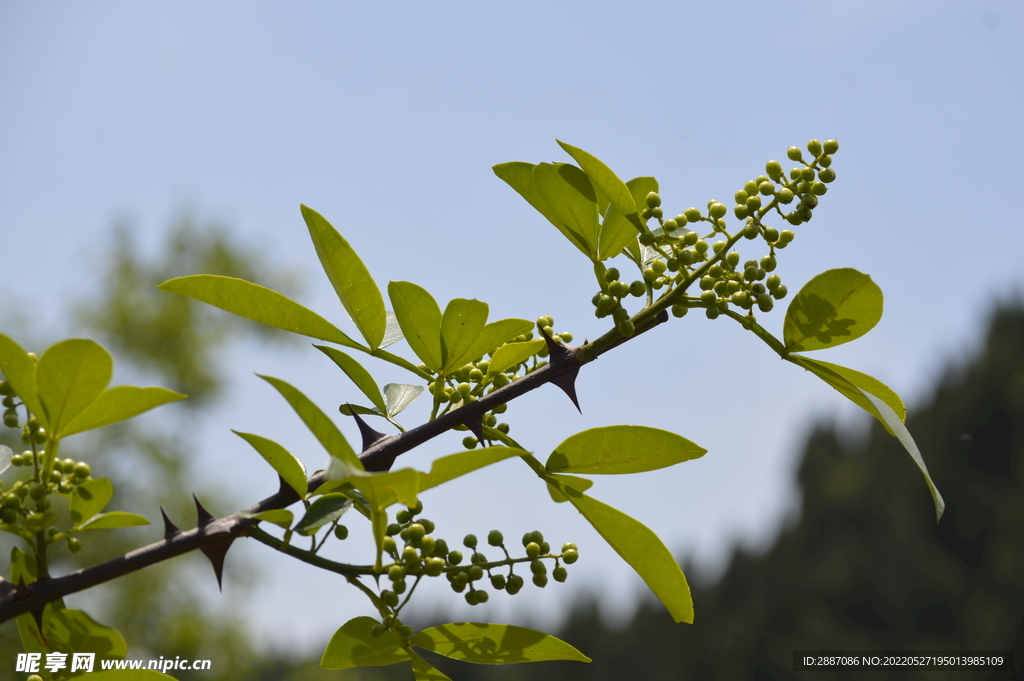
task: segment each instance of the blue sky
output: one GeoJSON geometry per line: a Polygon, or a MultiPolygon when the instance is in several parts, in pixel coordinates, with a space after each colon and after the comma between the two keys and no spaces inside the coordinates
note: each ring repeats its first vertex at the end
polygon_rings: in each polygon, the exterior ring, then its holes
{"type": "MultiPolygon", "coordinates": [[[[59,326],[69,298],[98,287],[96,266],[114,219],[128,218],[149,253],[158,248],[163,228],[185,208],[202,220],[226,221],[274,262],[308,272],[302,302],[339,323],[349,324],[316,260],[297,207],[302,202],[321,212],[350,240],[382,287],[392,278],[418,282],[441,300],[471,296],[490,303],[493,317],[555,315],[557,329],[594,339],[606,326],[589,312],[594,288],[588,263],[489,169],[499,162],[566,160],[555,138],[591,151],[624,177],[655,175],[669,214],[716,197],[724,201],[793,143],[838,137],[837,179],[812,221],[780,257],[780,272],[792,291],[825,268],[853,267],[869,273],[885,292],[886,317],[870,335],[819,356],[876,375],[913,404],[945,362],[966,356],[991,303],[1021,290],[1020,160],[1024,154],[1024,10],[1018,1],[870,1],[854,3],[394,3],[0,3],[0,252],[6,313],[30,304],[53,326],[59,326]]],[[[600,359],[580,376],[582,417],[551,387],[522,399],[508,411],[514,435],[543,456],[571,433],[602,424],[637,423],[676,431],[710,450],[704,458],[660,473],[598,481],[593,494],[651,525],[673,550],[712,570],[736,541],[762,546],[796,504],[792,479],[795,450],[813,418],[832,414],[855,432],[861,423],[836,392],[775,357],[735,324],[689,316],[600,359]]],[[[572,510],[553,506],[536,480],[507,461],[505,467],[458,483],[425,503],[444,537],[501,528],[509,537],[540,527],[556,542],[576,540],[582,554],[566,585],[488,602],[486,615],[459,611],[459,617],[555,616],[579,588],[603,592],[611,615],[627,613],[643,586],[572,510]]],[[[315,469],[324,457],[254,371],[283,377],[331,408],[355,393],[313,350],[275,353],[253,344],[224,359],[234,380],[230,404],[204,424],[196,475],[230,475],[235,498],[255,500],[274,490],[274,480],[229,428],[261,433],[287,444],[315,469]]],[[[328,576],[246,547],[231,559],[267,560],[268,585],[252,611],[255,630],[278,643],[318,648],[341,622],[368,609],[328,576]],[[338,602],[336,607],[289,613],[283,580],[295,577],[338,602]]],[[[406,457],[417,467],[460,448],[454,434],[406,457]]],[[[762,319],[769,329],[780,329],[783,307],[762,319]]],[[[385,368],[370,367],[382,383],[400,378],[385,368]]],[[[432,604],[451,600],[440,590],[425,594],[432,604]]],[[[923,483],[909,492],[930,503],[923,483]]]]}

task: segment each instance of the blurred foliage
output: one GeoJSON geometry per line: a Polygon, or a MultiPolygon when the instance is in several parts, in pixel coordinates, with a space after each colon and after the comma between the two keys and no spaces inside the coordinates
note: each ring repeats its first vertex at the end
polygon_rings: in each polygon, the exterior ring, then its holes
{"type": "MultiPolygon", "coordinates": [[[[737,549],[723,575],[714,582],[693,588],[697,614],[694,625],[676,625],[657,602],[643,604],[625,629],[613,629],[603,623],[597,602],[578,603],[557,635],[594,658],[593,664],[553,663],[488,668],[437,661],[437,666],[465,680],[527,681],[532,679],[683,681],[691,679],[836,679],[860,677],[860,672],[839,671],[793,672],[793,650],[846,650],[967,652],[1013,650],[1018,671],[1024,663],[1024,308],[1018,303],[995,311],[979,356],[962,365],[949,367],[927,405],[911,414],[908,423],[949,506],[937,527],[926,490],[918,482],[918,471],[876,421],[866,438],[856,442],[821,423],[809,435],[801,457],[799,484],[803,495],[800,520],[782,532],[771,547],[759,556],[737,549]]],[[[955,679],[1024,678],[1021,672],[901,669],[872,673],[874,679],[955,679]]],[[[376,678],[403,678],[396,667],[378,670],[376,678]]],[[[260,679],[298,679],[306,676],[281,674],[260,679]]]]}
{"type": "MultiPolygon", "coordinates": [[[[209,476],[190,475],[190,464],[200,455],[201,441],[181,434],[194,432],[199,410],[211,409],[226,381],[217,371],[218,359],[230,341],[254,336],[282,341],[288,334],[274,334],[261,325],[245,324],[182,297],[160,293],[155,286],[170,277],[201,271],[250,279],[286,292],[296,290],[296,279],[286,276],[268,277],[261,252],[242,244],[224,226],[199,224],[187,216],[175,221],[154,258],[143,257],[129,225],[115,226],[101,267],[99,291],[73,305],[69,317],[87,335],[104,344],[114,355],[119,375],[140,374],[143,382],[169,387],[189,395],[189,399],[161,411],[161,418],[133,420],[78,437],[72,447],[87,455],[95,475],[110,477],[117,490],[112,507],[140,513],[150,518],[151,526],[83,536],[81,554],[55,553],[54,574],[97,563],[159,539],[163,532],[159,504],[181,528],[194,527],[196,512],[191,496],[194,491],[213,513],[227,513],[252,499],[235,500],[209,476]]],[[[251,632],[237,611],[237,603],[218,593],[211,567],[198,554],[155,565],[66,600],[70,608],[81,603],[96,619],[123,632],[129,644],[129,657],[172,657],[213,660],[212,671],[179,674],[182,681],[201,677],[205,681],[235,680],[255,671],[257,654],[248,638],[251,632]]],[[[14,669],[14,656],[21,648],[13,621],[0,625],[0,669],[14,669]]],[[[21,319],[16,331],[26,348],[41,353],[53,340],[39,340],[50,335],[21,319]]],[[[251,586],[257,570],[228,560],[224,582],[251,586]]],[[[5,535],[0,541],[3,565],[15,541],[5,535]]],[[[17,452],[25,448],[3,428],[4,443],[17,452]]]]}

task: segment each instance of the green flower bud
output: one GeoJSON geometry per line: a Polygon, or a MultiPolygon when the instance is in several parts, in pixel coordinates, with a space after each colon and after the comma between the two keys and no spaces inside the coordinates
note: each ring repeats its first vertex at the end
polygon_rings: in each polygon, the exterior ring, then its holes
{"type": "Polygon", "coordinates": [[[802,152],[799,147],[792,146],[787,149],[787,156],[790,160],[795,161],[802,161],[802,152]]]}
{"type": "Polygon", "coordinates": [[[478,543],[476,535],[471,534],[467,534],[464,538],[463,543],[466,547],[471,549],[476,547],[478,543]]]}
{"type": "Polygon", "coordinates": [[[811,139],[807,144],[807,150],[815,157],[819,156],[823,150],[822,143],[816,139],[811,139]]]}
{"type": "Polygon", "coordinates": [[[836,177],[835,171],[830,168],[826,168],[818,171],[818,178],[821,182],[826,183],[830,183],[834,181],[836,177]]]}
{"type": "Polygon", "coordinates": [[[700,297],[702,302],[709,305],[714,303],[718,299],[716,294],[714,290],[709,290],[703,292],[700,297]]]}
{"type": "Polygon", "coordinates": [[[777,300],[784,299],[788,292],[788,288],[784,285],[780,285],[772,292],[772,296],[777,300]]]}
{"type": "Polygon", "coordinates": [[[695,207],[690,207],[683,213],[688,222],[696,222],[700,220],[702,215],[699,209],[695,207]]]}
{"type": "Polygon", "coordinates": [[[499,574],[491,576],[490,580],[492,587],[498,590],[504,589],[506,584],[505,576],[499,574]]]}
{"type": "Polygon", "coordinates": [[[688,311],[688,307],[683,304],[677,303],[672,306],[671,311],[672,315],[677,318],[681,318],[685,316],[688,311]]]}
{"type": "Polygon", "coordinates": [[[825,141],[823,145],[823,149],[826,154],[833,154],[837,152],[839,148],[839,142],[835,139],[831,139],[825,141]]]}
{"type": "Polygon", "coordinates": [[[740,257],[739,252],[733,251],[726,256],[725,261],[729,266],[734,268],[738,265],[740,257]]]}
{"type": "Polygon", "coordinates": [[[646,285],[641,281],[638,280],[631,283],[629,288],[629,292],[631,296],[638,297],[643,296],[646,292],[646,285]]]}
{"type": "Polygon", "coordinates": [[[552,576],[556,582],[563,583],[566,581],[567,575],[567,570],[562,566],[558,566],[553,569],[552,576]]]}
{"type": "Polygon", "coordinates": [[[771,160],[766,163],[766,173],[769,178],[777,182],[783,175],[783,170],[781,164],[775,160],[771,160]]]}
{"type": "Polygon", "coordinates": [[[80,540],[75,537],[68,537],[67,541],[67,545],[68,549],[71,553],[77,554],[81,551],[82,547],[80,540]]]}
{"type": "Polygon", "coordinates": [[[753,212],[761,208],[762,203],[759,196],[754,195],[749,197],[746,201],[745,204],[749,212],[753,212]]]}
{"type": "Polygon", "coordinates": [[[664,232],[669,233],[674,232],[679,226],[677,222],[673,218],[669,218],[663,222],[662,227],[664,232]]]}
{"type": "Polygon", "coordinates": [[[653,209],[660,206],[662,201],[660,195],[653,191],[648,193],[645,199],[645,202],[648,207],[653,209]]]}
{"type": "Polygon", "coordinates": [[[702,240],[698,240],[694,245],[694,250],[702,256],[707,252],[709,247],[706,241],[702,240]]]}
{"type": "Polygon", "coordinates": [[[627,320],[616,325],[618,331],[622,336],[627,337],[631,337],[635,332],[635,327],[632,321],[627,320]]]}
{"type": "Polygon", "coordinates": [[[462,441],[462,443],[465,448],[470,450],[475,448],[478,444],[478,440],[474,437],[470,436],[466,436],[462,441]]]}
{"type": "Polygon", "coordinates": [[[660,220],[663,216],[663,211],[659,206],[654,208],[650,209],[652,217],[660,220]]]}
{"type": "Polygon", "coordinates": [[[408,527],[408,537],[410,542],[414,544],[418,543],[423,538],[426,533],[424,526],[420,523],[414,523],[408,527]]]}
{"type": "Polygon", "coordinates": [[[382,544],[382,549],[390,555],[395,555],[397,549],[397,545],[393,537],[388,536],[383,539],[382,544]]]}
{"type": "Polygon", "coordinates": [[[403,580],[405,575],[405,571],[403,567],[399,565],[392,565],[388,570],[388,576],[392,581],[396,581],[403,580]]]}
{"type": "Polygon", "coordinates": [[[727,212],[727,208],[725,205],[718,202],[715,202],[710,205],[708,210],[709,214],[712,218],[719,219],[725,216],[727,212]]]}
{"type": "Polygon", "coordinates": [[[656,237],[651,231],[645,231],[639,234],[638,239],[641,244],[647,246],[654,244],[656,237]]]}
{"type": "Polygon", "coordinates": [[[535,585],[540,588],[544,588],[548,582],[548,577],[544,574],[534,574],[532,580],[535,585]]]}
{"type": "Polygon", "coordinates": [[[523,588],[524,580],[518,575],[510,575],[506,582],[505,589],[509,595],[515,595],[523,588]]]}
{"type": "Polygon", "coordinates": [[[764,182],[759,185],[759,192],[762,196],[766,196],[773,195],[776,190],[775,185],[770,182],[764,182]]]}
{"type": "Polygon", "coordinates": [[[394,607],[398,605],[399,599],[397,594],[390,590],[385,590],[380,593],[380,600],[390,607],[394,607]]]}
{"type": "Polygon", "coordinates": [[[771,255],[761,257],[760,264],[760,268],[768,272],[771,272],[775,270],[777,266],[777,262],[775,257],[771,255]]]}
{"type": "MultiPolygon", "coordinates": [[[[605,271],[604,278],[605,281],[610,283],[618,280],[620,276],[620,271],[616,268],[610,268],[605,271]]],[[[537,323],[541,326],[551,326],[553,322],[550,317],[548,317],[549,323],[541,324],[539,319],[537,323]]]]}

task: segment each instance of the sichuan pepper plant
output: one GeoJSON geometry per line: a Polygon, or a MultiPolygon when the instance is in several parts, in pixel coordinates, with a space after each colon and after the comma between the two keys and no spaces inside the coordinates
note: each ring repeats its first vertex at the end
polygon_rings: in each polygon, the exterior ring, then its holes
{"type": "MultiPolygon", "coordinates": [[[[196,501],[199,526],[183,532],[164,514],[165,539],[111,561],[57,578],[48,570],[53,552],[77,550],[90,532],[148,522],[136,514],[103,511],[114,489],[85,462],[58,456],[66,436],[108,425],[184,396],[159,388],[107,387],[113,364],[108,354],[93,341],[74,339],[56,344],[38,358],[0,335],[4,425],[20,430],[26,449],[19,455],[0,448],[0,474],[9,467],[16,473],[0,487],[1,529],[22,538],[26,547],[12,550],[9,581],[0,581],[0,620],[16,617],[26,652],[47,654],[89,651],[113,659],[127,654],[123,636],[62,604],[62,597],[193,549],[208,556],[220,581],[225,554],[236,538],[245,537],[336,574],[367,597],[378,617],[357,617],[342,624],[327,645],[320,664],[329,669],[406,663],[418,679],[447,679],[418,654],[417,648],[473,663],[498,664],[559,659],[590,661],[583,653],[550,635],[516,626],[457,622],[416,631],[402,619],[422,580],[443,579],[471,605],[564,580],[580,549],[570,541],[553,547],[539,529],[510,542],[499,529],[458,539],[443,536],[442,526],[424,515],[423,495],[441,484],[491,465],[525,464],[542,480],[554,502],[571,504],[645,581],[677,622],[692,622],[693,606],[685,576],[662,541],[642,523],[588,495],[592,475],[630,474],[656,470],[704,455],[704,449],[679,435],[644,425],[609,425],[571,435],[542,461],[514,437],[506,412],[513,399],[548,382],[558,386],[579,409],[574,380],[585,364],[676,317],[732,321],[772,348],[782,359],[810,371],[880,421],[901,442],[923,473],[940,518],[944,504],[904,423],[905,407],[893,390],[866,374],[801,354],[853,341],[873,328],[882,315],[882,293],[869,276],[850,268],[825,271],[804,285],[787,306],[780,339],[761,326],[760,318],[789,296],[779,264],[798,227],[810,221],[836,175],[831,164],[839,142],[811,140],[804,149],[789,147],[790,171],[775,160],[736,190],[732,207],[716,200],[667,216],[656,179],[642,176],[623,183],[604,163],[581,149],[559,142],[576,164],[515,162],[496,165],[493,171],[537,210],[591,262],[594,275],[593,313],[610,324],[607,333],[580,346],[549,317],[488,321],[489,306],[478,300],[456,298],[442,307],[425,288],[407,281],[390,281],[385,297],[352,247],[324,217],[303,205],[301,211],[321,265],[362,340],[352,339],[331,322],[279,293],[241,279],[199,274],[168,280],[159,289],[195,299],[251,320],[328,343],[314,345],[352,386],[352,399],[335,408],[356,421],[363,440],[357,453],[327,413],[284,379],[262,377],[290,406],[327,452],[327,466],[311,476],[285,447],[258,434],[237,432],[281,478],[280,492],[228,517],[214,518],[196,501]],[[398,456],[449,430],[465,430],[464,451],[435,460],[428,473],[394,465],[398,456]],[[369,523],[374,540],[361,563],[341,563],[322,556],[326,543],[346,540],[350,523],[369,523]],[[379,385],[358,357],[389,363],[407,371],[409,383],[379,385]],[[397,417],[421,395],[431,403],[428,422],[406,430],[397,417]],[[387,350],[404,339],[414,358],[387,350]]],[[[40,671],[46,678],[63,679],[78,673],[60,668],[40,671]]]]}

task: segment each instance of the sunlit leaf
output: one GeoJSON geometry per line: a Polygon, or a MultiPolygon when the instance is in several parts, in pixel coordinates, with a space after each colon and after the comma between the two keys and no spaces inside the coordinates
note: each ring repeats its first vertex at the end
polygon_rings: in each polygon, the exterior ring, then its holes
{"type": "Polygon", "coordinates": [[[36,365],[25,351],[15,342],[7,336],[0,334],[0,370],[17,395],[28,408],[46,428],[50,428],[46,415],[38,398],[35,380],[36,365]]]}
{"type": "Polygon", "coordinates": [[[883,294],[869,276],[851,268],[829,270],[812,278],[793,299],[786,313],[784,324],[784,340],[787,352],[816,350],[837,346],[863,336],[877,324],[883,313],[883,294]]]}
{"type": "Polygon", "coordinates": [[[10,570],[10,579],[11,583],[17,585],[23,583],[27,585],[33,583],[38,577],[38,568],[36,560],[34,556],[26,553],[17,547],[11,549],[10,570]]]}
{"type": "Polygon", "coordinates": [[[471,353],[479,337],[485,326],[489,310],[488,305],[477,300],[457,299],[450,300],[443,314],[441,323],[442,371],[447,374],[475,358],[471,353]]]}
{"type": "Polygon", "coordinates": [[[428,663],[413,650],[410,654],[415,681],[452,681],[448,676],[428,663]]]}
{"type": "Polygon", "coordinates": [[[52,525],[57,515],[52,511],[47,511],[43,513],[37,512],[31,514],[21,521],[22,528],[30,535],[35,535],[52,525]]]}
{"type": "Polygon", "coordinates": [[[618,425],[590,429],[569,437],[557,447],[547,460],[546,467],[547,471],[594,474],[621,474],[642,472],[659,469],[702,456],[707,451],[684,438],[668,431],[642,426],[618,425]]]}
{"type": "MultiPolygon", "coordinates": [[[[99,624],[83,611],[68,609],[60,609],[52,612],[49,617],[44,618],[43,636],[51,649],[58,652],[73,653],[93,652],[99,657],[121,659],[127,655],[127,646],[122,635],[115,629],[99,624]]],[[[84,678],[97,678],[92,673],[84,678]]],[[[155,678],[168,678],[161,675],[155,678]]]]}
{"type": "Polygon", "coordinates": [[[65,426],[81,413],[103,392],[110,380],[113,369],[113,361],[108,352],[95,342],[83,339],[70,339],[51,346],[39,360],[36,370],[36,385],[40,401],[45,409],[51,433],[61,435],[65,426]]]}
{"type": "Polygon", "coordinates": [[[260,377],[272,385],[289,403],[328,453],[348,471],[359,473],[365,470],[355,453],[333,421],[308,398],[294,387],[279,379],[260,375],[260,377]]]}
{"type": "Polygon", "coordinates": [[[535,182],[534,175],[535,164],[520,162],[511,162],[494,166],[493,170],[498,177],[505,181],[556,227],[562,234],[582,252],[589,256],[590,252],[583,237],[566,226],[548,206],[542,193],[535,182]]]}
{"type": "Polygon", "coordinates": [[[421,492],[472,472],[481,468],[513,456],[528,454],[522,450],[509,447],[495,446],[463,452],[443,457],[433,462],[429,473],[419,473],[418,489],[421,492]]]}
{"type": "Polygon", "coordinates": [[[421,474],[414,470],[406,468],[385,473],[374,473],[349,479],[348,482],[362,493],[369,506],[376,511],[382,511],[395,503],[402,503],[408,505],[414,505],[417,500],[417,494],[420,487],[419,478],[421,474]]]}
{"type": "Polygon", "coordinates": [[[382,295],[362,261],[349,244],[332,225],[317,212],[303,205],[301,211],[322,266],[344,307],[371,348],[378,348],[385,336],[386,316],[382,295]]]}
{"type": "Polygon", "coordinates": [[[154,387],[117,386],[105,390],[83,411],[65,426],[61,434],[65,436],[102,427],[134,417],[161,405],[186,399],[185,395],[164,388],[154,387]]]}
{"type": "Polygon", "coordinates": [[[0,444],[0,475],[10,467],[13,456],[13,454],[9,447],[0,444]]]}
{"type": "Polygon", "coordinates": [[[383,417],[385,415],[376,409],[349,403],[339,405],[339,412],[344,415],[350,416],[354,413],[359,414],[377,416],[383,417]]]}
{"type": "Polygon", "coordinates": [[[511,625],[476,623],[465,622],[441,625],[423,630],[409,641],[412,645],[450,658],[478,664],[507,664],[538,661],[569,660],[587,662],[592,661],[571,645],[555,637],[539,631],[511,625]]]}
{"type": "Polygon", "coordinates": [[[944,511],[945,506],[943,498],[932,480],[922,456],[915,442],[903,422],[885,401],[865,391],[862,391],[867,399],[874,405],[890,430],[900,442],[909,454],[922,473],[933,499],[936,515],[936,522],[938,523],[944,511]]]}
{"type": "Polygon", "coordinates": [[[424,392],[423,386],[389,383],[384,386],[384,400],[386,407],[387,415],[393,417],[405,409],[424,392]]]}
{"type": "MultiPolygon", "coordinates": [[[[606,213],[599,232],[600,260],[616,257],[627,246],[635,248],[637,257],[639,257],[639,247],[637,243],[638,230],[634,223],[618,209],[612,206],[606,213]]],[[[641,207],[646,205],[645,200],[649,192],[657,192],[659,188],[657,180],[652,177],[637,177],[625,183],[633,198],[636,205],[641,207]]]]}
{"type": "Polygon", "coordinates": [[[534,181],[549,210],[572,236],[571,240],[585,246],[584,253],[591,257],[597,257],[597,242],[599,219],[599,211],[596,194],[590,181],[582,170],[570,164],[553,164],[544,163],[536,165],[533,171],[534,181]]]}
{"type": "Polygon", "coordinates": [[[385,411],[385,404],[379,388],[369,372],[354,359],[343,352],[333,347],[313,345],[319,350],[332,359],[363,393],[381,412],[385,411]]]}
{"type": "Polygon", "coordinates": [[[636,202],[628,186],[604,163],[586,151],[558,141],[559,145],[575,160],[594,186],[611,204],[615,208],[631,222],[636,230],[642,229],[643,224],[638,215],[638,206],[646,206],[644,202],[636,202]]]}
{"type": "MultiPolygon", "coordinates": [[[[567,486],[579,492],[584,492],[593,485],[593,481],[589,479],[580,477],[566,475],[548,474],[545,478],[550,477],[562,485],[567,486]]],[[[567,497],[559,491],[559,487],[555,485],[547,484],[549,494],[555,503],[562,503],[568,501],[567,497]]]]}
{"type": "Polygon", "coordinates": [[[278,443],[260,436],[233,430],[233,432],[251,445],[292,489],[302,498],[306,496],[308,489],[307,476],[304,468],[300,461],[286,449],[278,443]]]}
{"type": "Polygon", "coordinates": [[[341,517],[352,505],[352,500],[346,495],[339,493],[330,493],[319,497],[312,503],[294,529],[297,533],[305,535],[315,534],[320,527],[341,517]]]}
{"type": "Polygon", "coordinates": [[[125,527],[148,525],[149,523],[148,519],[140,515],[119,511],[98,514],[78,527],[82,530],[113,529],[125,527]]]}
{"type": "Polygon", "coordinates": [[[903,422],[906,417],[906,409],[900,397],[887,386],[873,377],[848,368],[798,355],[788,355],[787,360],[810,371],[881,422],[891,434],[895,435],[885,420],[863,393],[867,392],[884,401],[903,422]]]}
{"type": "Polygon", "coordinates": [[[106,507],[113,495],[114,491],[113,483],[107,478],[100,478],[81,483],[76,487],[71,497],[69,506],[72,523],[77,526],[99,513],[106,507]]]}
{"type": "Polygon", "coordinates": [[[533,329],[534,323],[523,319],[510,318],[493,322],[486,325],[479,335],[473,347],[468,354],[467,361],[471,361],[482,357],[515,338],[533,329]]]}
{"type": "Polygon", "coordinates": [[[277,292],[241,279],[216,275],[192,275],[169,280],[157,286],[160,290],[187,296],[239,316],[287,331],[353,348],[362,347],[327,320],[296,302],[277,292]]]}
{"type": "Polygon", "coordinates": [[[403,339],[404,335],[395,313],[386,309],[386,326],[384,336],[378,348],[385,348],[403,339]]]}
{"type": "Polygon", "coordinates": [[[432,296],[425,289],[409,282],[393,281],[388,284],[388,292],[404,336],[413,351],[428,368],[439,371],[442,365],[441,330],[442,315],[439,306],[432,296]]]}
{"type": "Polygon", "coordinates": [[[494,374],[501,373],[524,362],[545,347],[545,342],[542,338],[529,341],[508,343],[499,347],[492,356],[488,365],[488,374],[494,374]]]}
{"type": "Polygon", "coordinates": [[[561,492],[592,525],[605,540],[639,575],[663,604],[676,622],[693,622],[693,605],[688,585],[682,571],[670,552],[658,536],[645,525],[625,514],[599,501],[550,479],[547,484],[557,486],[561,492]]]}
{"type": "Polygon", "coordinates": [[[253,514],[249,513],[240,513],[241,516],[272,523],[285,529],[289,529],[294,519],[293,513],[286,509],[273,509],[253,514]]]}
{"type": "Polygon", "coordinates": [[[393,631],[386,630],[379,636],[373,636],[372,630],[379,622],[369,617],[357,617],[348,621],[333,635],[324,652],[320,664],[322,668],[334,670],[363,666],[385,666],[408,660],[410,656],[400,646],[400,641],[393,631]]]}

